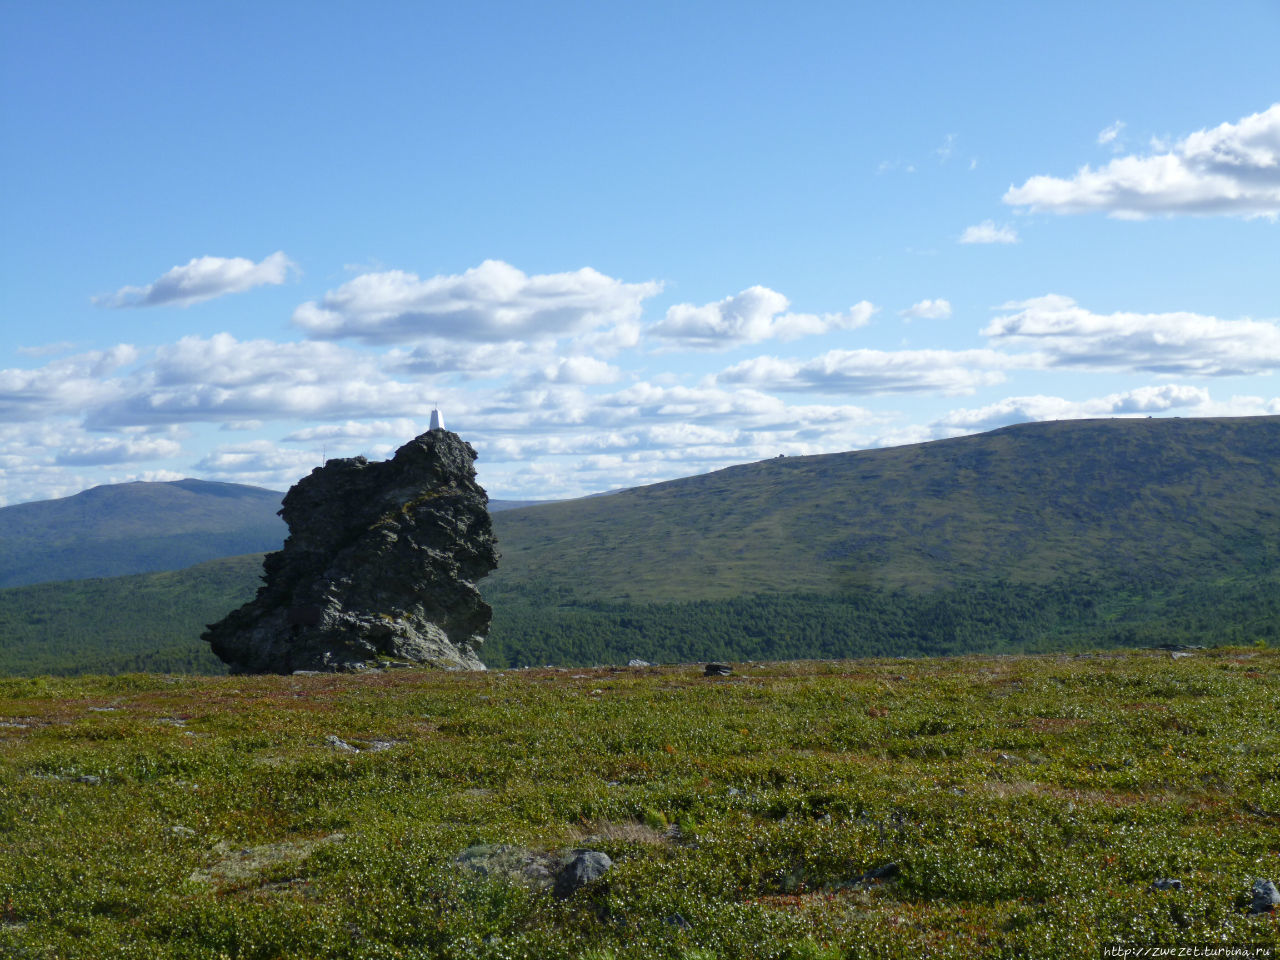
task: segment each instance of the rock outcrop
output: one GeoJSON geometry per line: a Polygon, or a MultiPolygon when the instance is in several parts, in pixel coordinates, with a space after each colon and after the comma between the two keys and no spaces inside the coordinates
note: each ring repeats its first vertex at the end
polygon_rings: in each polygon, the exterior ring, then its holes
{"type": "Polygon", "coordinates": [[[290,673],[296,670],[357,670],[392,662],[484,670],[475,650],[487,633],[492,613],[474,584],[496,567],[498,557],[484,490],[475,482],[474,449],[452,432],[435,428],[407,443],[388,461],[371,463],[362,457],[331,460],[297,483],[285,496],[281,513],[291,532],[282,549],[264,559],[264,582],[255,599],[208,628],[203,637],[235,673],[290,673]]]}

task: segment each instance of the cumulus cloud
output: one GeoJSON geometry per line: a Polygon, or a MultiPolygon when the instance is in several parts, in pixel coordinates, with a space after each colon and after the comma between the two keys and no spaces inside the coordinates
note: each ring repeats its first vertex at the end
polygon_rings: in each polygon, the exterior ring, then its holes
{"type": "Polygon", "coordinates": [[[123,343],[104,350],[92,351],[56,360],[35,369],[15,368],[0,370],[0,421],[21,422],[61,414],[70,414],[107,401],[121,393],[121,383],[110,375],[137,361],[139,354],[135,347],[123,343]]]}
{"type": "Polygon", "coordinates": [[[619,379],[621,372],[618,368],[596,358],[585,356],[562,357],[553,364],[549,364],[536,373],[534,377],[548,382],[587,385],[595,385],[612,383],[619,379]]]}
{"type": "Polygon", "coordinates": [[[257,263],[245,258],[228,258],[209,256],[194,258],[184,265],[174,267],[146,287],[126,286],[109,296],[93,298],[98,305],[113,308],[170,305],[185,307],[229,294],[243,292],[258,286],[282,284],[297,267],[283,252],[279,251],[257,263]]]}
{"type": "Polygon", "coordinates": [[[913,319],[948,319],[952,314],[952,308],[950,302],[944,299],[925,299],[900,312],[901,316],[908,322],[913,319]]]}
{"type": "Polygon", "coordinates": [[[979,224],[967,227],[961,235],[958,242],[962,244],[1011,244],[1019,242],[1019,237],[1014,227],[1007,225],[996,225],[993,220],[988,219],[979,224]]]}
{"type": "Polygon", "coordinates": [[[1015,358],[990,350],[914,350],[892,351],[868,350],[835,350],[807,361],[761,356],[736,364],[717,375],[716,382],[748,384],[760,389],[845,394],[929,393],[962,394],[1004,380],[1003,370],[1018,362],[1015,358]]]}
{"type": "Polygon", "coordinates": [[[658,293],[662,286],[655,282],[627,284],[586,267],[573,272],[530,276],[503,261],[489,260],[460,274],[421,279],[415,274],[397,270],[365,274],[349,281],[317,301],[304,302],[293,314],[293,322],[315,339],[356,338],[368,343],[381,344],[418,341],[432,337],[452,340],[493,342],[583,334],[608,325],[636,322],[644,300],[658,293]]]}
{"type": "Polygon", "coordinates": [[[235,482],[258,483],[267,486],[281,486],[291,484],[300,476],[321,465],[313,452],[282,448],[269,441],[255,441],[250,443],[220,446],[197,462],[196,470],[203,475],[212,475],[235,482]]]}
{"type": "Polygon", "coordinates": [[[1263,373],[1280,366],[1280,327],[1274,322],[1248,319],[1228,320],[1186,312],[1145,314],[1125,312],[1094,314],[1066,296],[1049,295],[1004,305],[1009,312],[995,319],[981,332],[998,343],[1035,347],[1049,365],[1097,370],[1124,369],[1174,375],[1225,376],[1263,373]]]}
{"type": "Polygon", "coordinates": [[[326,424],[295,431],[282,438],[286,442],[302,442],[380,438],[402,438],[407,441],[422,432],[417,422],[406,417],[393,420],[359,421],[349,420],[340,424],[326,424]]]}
{"type": "Polygon", "coordinates": [[[1275,220],[1280,214],[1280,102],[1264,111],[1187,136],[1168,149],[1149,155],[1123,155],[1096,169],[1085,164],[1070,179],[1043,175],[1031,177],[1021,187],[1011,187],[1002,198],[1010,205],[1063,214],[1103,211],[1114,217],[1137,219],[1158,215],[1225,215],[1275,220]]]}
{"type": "Polygon", "coordinates": [[[171,458],[179,454],[183,448],[180,443],[167,436],[136,436],[98,438],[86,443],[76,443],[62,449],[54,458],[57,465],[93,466],[171,458]]]}
{"type": "Polygon", "coordinates": [[[312,342],[283,343],[265,340],[240,341],[226,333],[206,338],[192,336],[158,349],[148,369],[130,382],[112,401],[90,409],[86,423],[97,429],[125,426],[195,422],[235,423],[240,421],[348,417],[422,416],[429,413],[431,400],[418,384],[394,380],[381,367],[377,358],[332,344],[312,342]]]}
{"type": "Polygon", "coordinates": [[[664,318],[648,330],[651,335],[687,348],[704,349],[721,349],[771,339],[791,340],[806,336],[826,333],[836,329],[852,329],[866,325],[877,308],[866,300],[860,301],[845,312],[816,315],[785,312],[790,304],[785,296],[768,288],[757,285],[719,301],[698,306],[688,303],[677,304],[668,309],[664,318]]]}
{"type": "Polygon", "coordinates": [[[987,430],[1020,422],[1100,417],[1149,415],[1177,408],[1201,408],[1210,401],[1208,390],[1198,387],[1170,384],[1158,386],[1147,386],[1102,397],[1077,401],[1051,396],[1039,395],[1012,397],[978,408],[952,410],[932,425],[947,432],[967,432],[987,430]]]}

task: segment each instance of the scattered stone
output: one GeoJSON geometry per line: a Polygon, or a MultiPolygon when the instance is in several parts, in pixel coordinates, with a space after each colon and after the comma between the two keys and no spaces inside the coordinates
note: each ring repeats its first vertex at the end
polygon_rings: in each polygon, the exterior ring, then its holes
{"type": "Polygon", "coordinates": [[[648,667],[653,666],[653,664],[643,659],[634,658],[629,660],[627,666],[630,667],[648,667]]]}
{"type": "Polygon", "coordinates": [[[1002,763],[1008,765],[1017,765],[1023,763],[1022,759],[1012,755],[1004,753],[998,753],[998,760],[1002,763]]]}
{"type": "Polygon", "coordinates": [[[1149,892],[1173,890],[1178,891],[1182,889],[1182,883],[1179,879],[1163,878],[1158,878],[1151,883],[1146,890],[1149,892]]]}
{"type": "Polygon", "coordinates": [[[683,930],[691,929],[691,923],[679,913],[674,913],[663,918],[663,923],[677,928],[683,930]]]}
{"type": "Polygon", "coordinates": [[[1177,660],[1194,656],[1189,652],[1173,651],[1170,655],[1172,660],[1177,660]]]}
{"type": "Polygon", "coordinates": [[[314,670],[297,669],[299,670],[293,670],[291,675],[296,676],[310,676],[319,675],[322,671],[314,670]]]}
{"type": "Polygon", "coordinates": [[[606,853],[588,850],[574,850],[572,858],[566,866],[561,869],[556,878],[553,890],[556,897],[563,899],[568,898],[583,887],[601,878],[614,865],[606,853]]]}
{"type": "Polygon", "coordinates": [[[100,785],[102,782],[101,776],[85,774],[73,777],[73,782],[91,785],[100,785]]]}
{"type": "Polygon", "coordinates": [[[709,677],[716,676],[728,676],[732,674],[732,670],[729,664],[718,662],[713,662],[706,664],[703,675],[709,677]]]}
{"type": "Polygon", "coordinates": [[[208,628],[203,637],[235,673],[297,673],[301,671],[359,671],[404,662],[448,668],[484,670],[475,650],[487,633],[492,613],[474,584],[496,567],[498,558],[484,490],[475,482],[475,450],[452,432],[434,428],[401,447],[391,460],[371,463],[362,457],[330,460],[289,489],[281,513],[291,532],[282,550],[269,554],[264,561],[264,581],[255,599],[208,628]]]}
{"type": "Polygon", "coordinates": [[[600,878],[612,867],[612,860],[602,852],[578,849],[548,853],[535,851],[509,844],[482,844],[470,847],[458,854],[454,861],[463,868],[489,877],[509,880],[539,890],[548,891],[562,899],[573,895],[576,891],[600,878]]]}
{"type": "Polygon", "coordinates": [[[181,825],[174,825],[169,827],[167,832],[171,835],[177,837],[193,837],[197,834],[194,829],[181,825]]]}
{"type": "Polygon", "coordinates": [[[1274,882],[1260,878],[1256,878],[1252,887],[1252,903],[1249,911],[1250,915],[1273,912],[1280,906],[1280,894],[1274,882]]]}
{"type": "Polygon", "coordinates": [[[30,726],[25,723],[9,721],[0,721],[0,727],[14,729],[26,729],[30,726]]]}
{"type": "Polygon", "coordinates": [[[91,706],[87,709],[91,712],[119,712],[119,707],[109,707],[91,706]]]}
{"type": "Polygon", "coordinates": [[[336,749],[345,752],[360,752],[358,748],[344,741],[335,735],[327,735],[325,739],[328,744],[336,749]]]}

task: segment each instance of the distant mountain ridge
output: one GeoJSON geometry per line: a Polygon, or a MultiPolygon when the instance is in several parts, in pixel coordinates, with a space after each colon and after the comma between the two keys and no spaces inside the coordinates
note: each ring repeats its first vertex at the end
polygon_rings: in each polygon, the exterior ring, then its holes
{"type": "MultiPolygon", "coordinates": [[[[601,496],[503,510],[492,501],[501,565],[479,587],[495,611],[494,632],[480,656],[491,666],[712,658],[749,659],[1082,649],[1180,642],[1273,642],[1280,633],[1280,417],[1222,419],[1125,419],[1022,424],[979,435],[893,448],[775,459],[601,496]]],[[[185,669],[207,664],[199,630],[254,594],[262,564],[258,554],[163,574],[0,590],[0,671],[56,672],[98,669],[185,669]]],[[[176,489],[232,504],[254,488],[176,489]]],[[[109,529],[120,554],[132,549],[123,512],[109,529]]]]}
{"type": "MultiPolygon", "coordinates": [[[[94,487],[68,497],[0,507],[0,588],[40,583],[176,570],[214,559],[279,549],[288,530],[277,514],[284,494],[261,487],[189,478],[164,482],[139,481],[94,487]]],[[[526,507],[539,501],[490,501],[490,512],[526,507]]]]}
{"type": "Polygon", "coordinates": [[[220,557],[279,548],[286,531],[278,515],[281,493],[257,487],[191,479],[167,482],[139,482],[98,486],[65,498],[0,507],[0,541],[6,546],[0,558],[0,587],[176,569],[220,557]]]}

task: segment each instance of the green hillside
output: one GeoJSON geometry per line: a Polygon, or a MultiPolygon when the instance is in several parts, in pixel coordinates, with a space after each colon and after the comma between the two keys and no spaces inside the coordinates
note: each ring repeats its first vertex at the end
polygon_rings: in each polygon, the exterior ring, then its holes
{"type": "MultiPolygon", "coordinates": [[[[1223,420],[1117,420],[1030,424],[978,436],[891,449],[773,460],[609,495],[495,513],[494,522],[503,556],[498,572],[481,584],[495,621],[481,658],[492,667],[699,660],[949,654],[1151,646],[1167,643],[1275,643],[1280,632],[1280,417],[1223,420]]],[[[232,558],[160,575],[41,584],[0,591],[0,673],[110,673],[130,670],[207,671],[221,668],[198,639],[203,627],[253,596],[262,567],[259,555],[232,558]]]]}
{"type": "Polygon", "coordinates": [[[0,587],[175,569],[216,558],[279,548],[287,531],[278,514],[281,493],[250,486],[188,479],[174,482],[141,482],[100,486],[66,498],[0,507],[0,587]]]}
{"type": "Polygon", "coordinates": [[[503,560],[486,590],[494,597],[545,591],[582,599],[704,599],[772,591],[837,592],[868,587],[922,591],[980,582],[1046,583],[1077,575],[1181,579],[1273,569],[1280,560],[1280,417],[1221,419],[1120,419],[1023,424],[976,436],[884,449],[770,460],[613,494],[513,511],[494,518],[503,560]]]}

